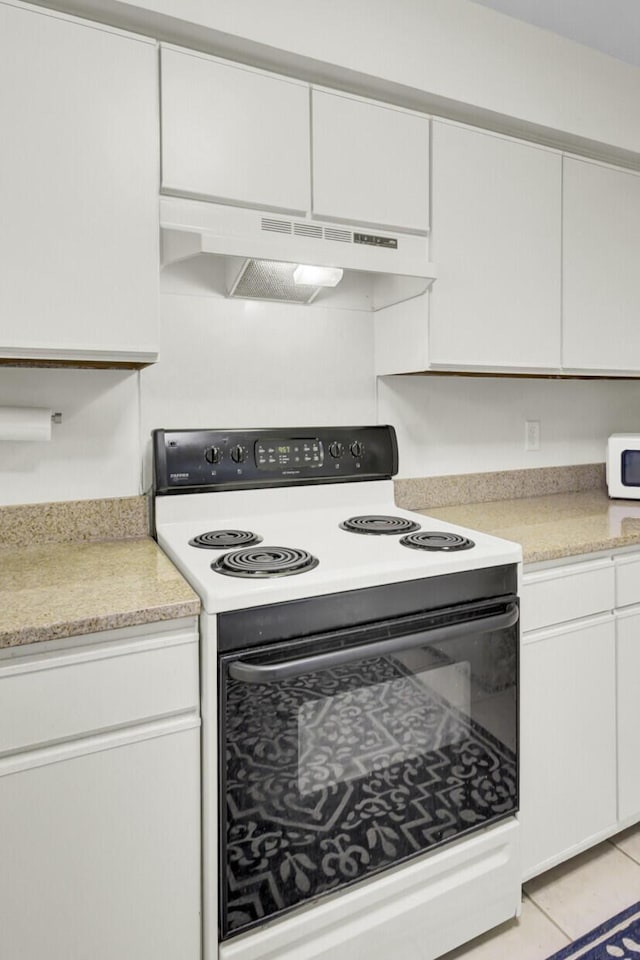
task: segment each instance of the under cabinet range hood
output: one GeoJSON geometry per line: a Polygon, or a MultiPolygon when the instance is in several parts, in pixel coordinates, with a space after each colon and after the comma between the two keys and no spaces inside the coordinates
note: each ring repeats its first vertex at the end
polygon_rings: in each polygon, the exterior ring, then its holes
{"type": "Polygon", "coordinates": [[[163,273],[180,277],[183,285],[189,274],[215,294],[242,299],[319,305],[338,308],[374,311],[420,295],[426,291],[436,277],[435,266],[428,262],[427,237],[325,222],[202,201],[165,197],[160,202],[163,273]]]}

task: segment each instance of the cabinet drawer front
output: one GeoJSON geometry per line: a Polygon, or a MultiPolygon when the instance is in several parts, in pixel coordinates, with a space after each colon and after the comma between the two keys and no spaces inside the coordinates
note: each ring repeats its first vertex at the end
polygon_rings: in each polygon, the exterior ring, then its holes
{"type": "Polygon", "coordinates": [[[629,560],[619,558],[615,560],[616,578],[616,607],[624,606],[637,603],[640,603],[640,558],[636,558],[629,560]]]}
{"type": "Polygon", "coordinates": [[[528,631],[614,609],[615,601],[614,567],[610,560],[605,560],[573,565],[524,575],[521,599],[521,630],[528,631]]]}
{"type": "Polygon", "coordinates": [[[91,647],[79,647],[71,651],[25,657],[23,661],[0,666],[0,754],[28,748],[112,728],[198,709],[198,644],[195,630],[187,629],[148,639],[116,641],[91,647]]]}

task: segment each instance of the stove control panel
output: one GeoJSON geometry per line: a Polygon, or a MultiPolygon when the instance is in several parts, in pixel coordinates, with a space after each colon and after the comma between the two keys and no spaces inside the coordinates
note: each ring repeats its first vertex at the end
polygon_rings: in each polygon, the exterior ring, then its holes
{"type": "Polygon", "coordinates": [[[397,472],[397,447],[395,431],[392,426],[371,426],[367,427],[320,427],[258,430],[157,430],[153,431],[154,493],[160,494],[227,489],[380,479],[388,479],[397,472]]]}

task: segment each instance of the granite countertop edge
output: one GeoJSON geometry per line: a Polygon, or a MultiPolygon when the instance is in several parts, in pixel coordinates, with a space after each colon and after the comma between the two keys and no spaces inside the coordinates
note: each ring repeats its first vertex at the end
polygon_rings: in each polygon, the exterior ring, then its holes
{"type": "Polygon", "coordinates": [[[525,565],[555,560],[565,560],[573,557],[578,558],[607,551],[636,546],[640,547],[640,533],[638,536],[628,537],[610,538],[606,540],[595,540],[569,544],[566,548],[557,547],[537,551],[523,548],[523,561],[525,565]]]}
{"type": "Polygon", "coordinates": [[[162,604],[152,607],[92,617],[84,617],[43,626],[26,626],[20,630],[0,632],[0,649],[54,640],[64,639],[124,628],[199,615],[200,605],[198,600],[179,603],[162,604]]]}
{"type": "Polygon", "coordinates": [[[7,545],[0,550],[0,650],[178,619],[198,616],[201,600],[153,539],[146,535],[108,540],[54,542],[18,547],[7,545]]]}

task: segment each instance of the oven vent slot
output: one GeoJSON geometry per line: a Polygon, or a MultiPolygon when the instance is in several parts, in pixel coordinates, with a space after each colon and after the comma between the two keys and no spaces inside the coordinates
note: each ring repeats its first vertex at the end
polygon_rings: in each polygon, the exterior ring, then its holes
{"type": "Polygon", "coordinates": [[[317,225],[306,223],[294,223],[294,235],[322,239],[322,228],[317,225]]]}
{"type": "Polygon", "coordinates": [[[324,230],[324,237],[328,240],[351,243],[353,242],[353,237],[351,231],[330,227],[326,227],[324,230]]]}
{"type": "Polygon", "coordinates": [[[261,229],[264,231],[290,235],[292,232],[292,225],[291,221],[280,220],[269,218],[261,218],[261,229]]]}

